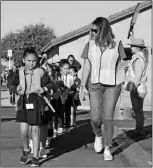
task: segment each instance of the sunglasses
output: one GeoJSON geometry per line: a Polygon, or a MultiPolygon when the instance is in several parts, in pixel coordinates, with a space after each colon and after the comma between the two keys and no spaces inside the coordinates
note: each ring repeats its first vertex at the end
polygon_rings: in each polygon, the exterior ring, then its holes
{"type": "Polygon", "coordinates": [[[68,60],[72,62],[74,61],[72,60],[68,60]]]}
{"type": "Polygon", "coordinates": [[[98,30],[99,29],[91,29],[91,32],[93,32],[97,34],[98,30]]]}

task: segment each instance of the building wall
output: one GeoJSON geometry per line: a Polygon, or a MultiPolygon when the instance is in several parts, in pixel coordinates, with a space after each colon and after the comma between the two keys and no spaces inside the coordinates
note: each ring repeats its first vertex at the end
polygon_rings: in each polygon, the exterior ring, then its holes
{"type": "MultiPolygon", "coordinates": [[[[141,38],[145,40],[147,46],[151,46],[151,10],[146,11],[146,12],[139,14],[136,24],[134,28],[135,37],[137,38],[141,38]]],[[[83,65],[83,60],[81,57],[82,52],[85,45],[88,41],[89,36],[85,36],[85,37],[80,38],[70,43],[68,43],[59,47],[59,57],[60,59],[67,58],[67,57],[69,54],[73,54],[78,61],[83,65]]],[[[129,28],[131,20],[131,18],[130,18],[113,25],[112,24],[112,28],[117,40],[122,40],[123,43],[126,48],[127,46],[128,41],[129,42],[127,38],[129,28]]],[[[152,58],[150,54],[150,60],[148,70],[148,94],[146,97],[144,104],[145,107],[151,107],[151,66],[152,58]]],[[[128,93],[124,93],[124,101],[123,105],[126,106],[131,106],[129,95],[128,93]]],[[[79,72],[79,77],[81,77],[82,71],[82,67],[81,70],[79,72]]]]}
{"type": "Polygon", "coordinates": [[[47,52],[48,57],[50,58],[48,60],[50,64],[51,63],[59,62],[60,59],[59,54],[59,47],[56,47],[52,49],[47,52]]]}

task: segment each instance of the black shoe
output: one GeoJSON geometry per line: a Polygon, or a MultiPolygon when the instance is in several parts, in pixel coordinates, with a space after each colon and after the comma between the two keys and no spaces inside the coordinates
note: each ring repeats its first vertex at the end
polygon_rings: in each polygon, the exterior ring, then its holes
{"type": "Polygon", "coordinates": [[[22,155],[20,159],[20,163],[24,164],[24,165],[28,163],[29,161],[29,155],[31,152],[31,148],[29,148],[29,151],[24,151],[23,149],[22,155]]]}
{"type": "Polygon", "coordinates": [[[144,129],[142,128],[137,128],[134,130],[137,135],[140,136],[145,136],[146,135],[144,129]]]}
{"type": "Polygon", "coordinates": [[[135,130],[127,131],[127,135],[132,138],[136,140],[138,140],[139,138],[139,140],[145,137],[146,135],[143,129],[133,129],[135,130]]]}
{"type": "Polygon", "coordinates": [[[39,159],[38,159],[34,157],[32,157],[32,161],[30,162],[32,162],[31,167],[39,167],[40,165],[39,159]]]}
{"type": "Polygon", "coordinates": [[[65,129],[65,133],[70,132],[70,127],[66,127],[65,129]]]}

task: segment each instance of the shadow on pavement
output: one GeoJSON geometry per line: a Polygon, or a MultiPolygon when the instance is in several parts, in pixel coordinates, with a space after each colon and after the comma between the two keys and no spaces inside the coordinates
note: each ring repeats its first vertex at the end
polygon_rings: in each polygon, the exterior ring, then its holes
{"type": "Polygon", "coordinates": [[[49,155],[48,153],[48,158],[42,161],[41,164],[42,164],[47,161],[55,158],[65,153],[67,153],[77,149],[84,146],[86,148],[89,143],[93,143],[94,141],[94,135],[91,127],[90,120],[88,119],[86,120],[82,120],[77,122],[77,127],[73,129],[69,132],[62,135],[58,138],[52,141],[51,143],[50,150],[51,148],[49,155]]]}
{"type": "Polygon", "coordinates": [[[113,152],[113,155],[117,155],[119,154],[129,147],[136,142],[143,140],[148,139],[152,137],[152,125],[149,125],[144,128],[144,132],[143,134],[139,134],[134,131],[135,130],[126,131],[125,133],[121,134],[116,137],[115,138],[113,141],[113,147],[114,147],[118,148],[113,152]]]}
{"type": "Polygon", "coordinates": [[[2,98],[1,96],[1,100],[6,99],[8,99],[8,97],[4,97],[2,98]]]}
{"type": "Polygon", "coordinates": [[[3,123],[4,122],[8,122],[16,119],[17,118],[1,118],[1,122],[3,123]]]}
{"type": "Polygon", "coordinates": [[[8,89],[6,88],[1,88],[1,92],[4,91],[8,91],[8,89]]]}
{"type": "Polygon", "coordinates": [[[89,110],[78,110],[77,113],[77,115],[80,115],[89,114],[89,110]]]}

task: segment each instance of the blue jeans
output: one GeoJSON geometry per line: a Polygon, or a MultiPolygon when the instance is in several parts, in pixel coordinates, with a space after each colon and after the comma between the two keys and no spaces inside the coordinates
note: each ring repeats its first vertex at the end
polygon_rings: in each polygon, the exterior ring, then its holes
{"type": "Polygon", "coordinates": [[[100,136],[103,135],[101,127],[103,123],[104,125],[104,134],[103,139],[104,137],[105,142],[104,142],[106,146],[110,146],[112,142],[113,135],[114,129],[114,122],[113,122],[115,107],[121,91],[121,85],[112,86],[97,84],[91,84],[89,87],[89,92],[91,111],[91,124],[96,135],[96,136],[100,136]]]}

